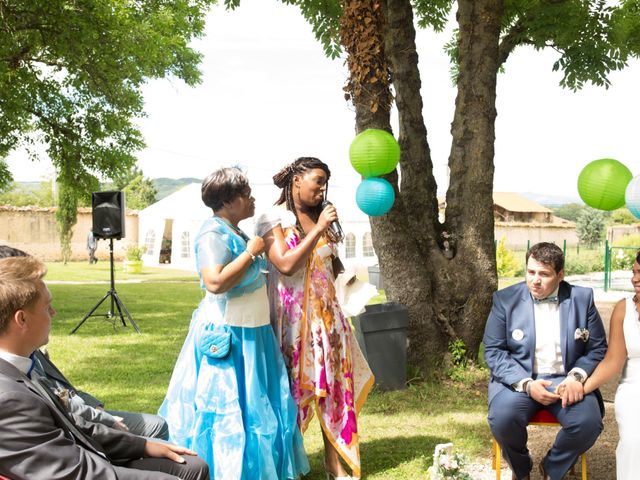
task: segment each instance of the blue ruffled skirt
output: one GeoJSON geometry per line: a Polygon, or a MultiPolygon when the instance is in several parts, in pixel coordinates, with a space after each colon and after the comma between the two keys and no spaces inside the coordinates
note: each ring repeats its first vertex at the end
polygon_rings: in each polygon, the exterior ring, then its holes
{"type": "Polygon", "coordinates": [[[167,395],[158,413],[168,421],[171,441],[196,451],[200,457],[208,463],[212,480],[295,479],[309,471],[309,464],[305,453],[301,434],[297,425],[297,408],[291,395],[287,372],[271,326],[267,325],[255,328],[231,327],[232,342],[230,355],[223,359],[213,359],[206,356],[199,358],[194,341],[205,322],[198,319],[201,315],[198,308],[194,313],[189,332],[175,366],[167,395]]]}

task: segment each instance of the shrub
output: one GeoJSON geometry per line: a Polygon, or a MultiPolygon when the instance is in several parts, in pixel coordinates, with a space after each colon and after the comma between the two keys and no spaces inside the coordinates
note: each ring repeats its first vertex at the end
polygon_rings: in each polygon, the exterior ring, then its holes
{"type": "Polygon", "coordinates": [[[592,272],[600,272],[604,270],[604,253],[601,251],[596,251],[594,250],[575,255],[568,254],[565,260],[565,275],[575,275],[584,274],[592,272]]]}
{"type": "Polygon", "coordinates": [[[618,240],[614,246],[625,247],[638,247],[631,249],[617,249],[613,248],[611,252],[611,266],[612,270],[631,270],[636,257],[637,251],[640,247],[640,235],[628,235],[618,240]]]}
{"type": "Polygon", "coordinates": [[[127,261],[138,261],[142,260],[142,256],[146,251],[146,246],[140,246],[136,244],[130,244],[126,250],[125,256],[127,261]]]}
{"type": "Polygon", "coordinates": [[[498,242],[496,250],[496,261],[497,273],[499,277],[512,277],[517,276],[522,268],[519,263],[515,258],[513,252],[505,247],[505,237],[502,237],[500,241],[498,242]]]}
{"type": "Polygon", "coordinates": [[[601,211],[590,208],[584,210],[580,213],[576,222],[576,232],[581,244],[592,245],[596,245],[604,239],[605,231],[605,214],[601,211]]]}

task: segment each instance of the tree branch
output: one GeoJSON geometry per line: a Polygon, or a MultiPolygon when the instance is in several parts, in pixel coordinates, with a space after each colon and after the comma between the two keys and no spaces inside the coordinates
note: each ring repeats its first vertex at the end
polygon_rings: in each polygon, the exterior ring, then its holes
{"type": "Polygon", "coordinates": [[[522,19],[514,24],[500,42],[498,48],[498,59],[499,65],[503,65],[505,63],[509,56],[517,46],[527,42],[523,41],[522,34],[526,31],[526,27],[524,24],[522,19]]]}
{"type": "Polygon", "coordinates": [[[76,132],[72,128],[64,126],[59,123],[54,121],[49,118],[42,112],[36,109],[32,108],[27,108],[26,110],[38,118],[43,122],[49,126],[54,133],[62,135],[68,138],[73,138],[78,136],[76,132]]]}

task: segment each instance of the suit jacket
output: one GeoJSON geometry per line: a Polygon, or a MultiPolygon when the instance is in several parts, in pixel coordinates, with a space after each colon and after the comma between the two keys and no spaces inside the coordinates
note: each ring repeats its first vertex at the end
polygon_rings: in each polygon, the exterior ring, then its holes
{"type": "MultiPolygon", "coordinates": [[[[512,385],[525,378],[532,377],[536,342],[534,307],[533,299],[524,281],[494,293],[492,309],[488,318],[483,339],[485,351],[485,358],[491,372],[491,380],[489,386],[489,402],[499,391],[512,385]]],[[[565,373],[576,367],[583,369],[589,376],[605,355],[607,346],[604,326],[594,303],[592,289],[575,286],[563,281],[559,285],[558,297],[560,318],[560,343],[565,373]],[[574,339],[577,328],[587,330],[589,334],[588,340],[574,339]]],[[[596,392],[602,407],[600,392],[596,392]]]]}
{"type": "Polygon", "coordinates": [[[35,363],[34,369],[42,376],[47,378],[52,382],[69,390],[74,392],[84,400],[86,404],[93,408],[104,407],[103,403],[88,393],[80,390],[77,390],[51,360],[44,355],[40,350],[36,350],[33,356],[35,363]]]}
{"type": "MultiPolygon", "coordinates": [[[[142,457],[146,441],[141,437],[109,428],[103,425],[87,422],[76,416],[70,416],[53,396],[47,395],[45,386],[40,388],[10,363],[0,359],[0,455],[0,474],[15,480],[27,479],[32,480],[78,480],[93,479],[118,480],[112,464],[124,463],[142,457]]],[[[146,478],[146,472],[141,472],[140,478],[146,478]]]]}

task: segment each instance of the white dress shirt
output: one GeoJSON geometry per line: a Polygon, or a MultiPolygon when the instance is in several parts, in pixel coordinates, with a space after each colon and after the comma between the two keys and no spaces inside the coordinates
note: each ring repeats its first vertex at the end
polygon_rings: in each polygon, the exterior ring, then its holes
{"type": "Polygon", "coordinates": [[[30,357],[24,357],[16,355],[12,353],[0,350],[0,358],[1,358],[11,364],[18,369],[27,376],[31,368],[33,361],[30,357]]]}
{"type": "MultiPolygon", "coordinates": [[[[538,303],[534,302],[535,336],[536,340],[533,369],[533,373],[537,375],[561,375],[565,374],[561,348],[560,319],[560,310],[558,302],[550,302],[538,303]]],[[[524,378],[512,386],[516,392],[523,392],[524,382],[533,380],[531,378],[524,378]]],[[[588,378],[586,373],[583,369],[575,367],[568,373],[577,372],[582,376],[584,382],[588,378]]],[[[548,296],[557,296],[559,288],[558,288],[548,296]]]]}
{"type": "MultiPolygon", "coordinates": [[[[558,302],[548,303],[534,303],[535,333],[536,342],[533,369],[533,374],[560,375],[565,373],[564,369],[561,349],[560,344],[560,314],[558,302]]],[[[557,296],[558,290],[557,290],[550,296],[557,296]]]]}

